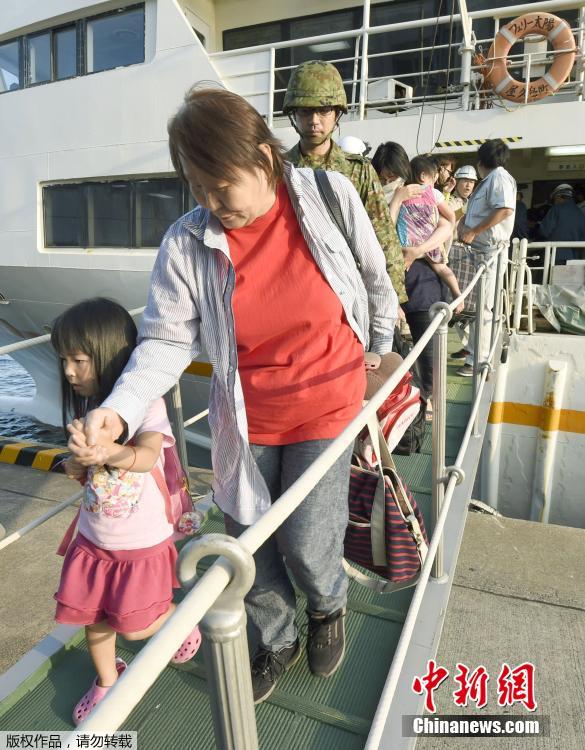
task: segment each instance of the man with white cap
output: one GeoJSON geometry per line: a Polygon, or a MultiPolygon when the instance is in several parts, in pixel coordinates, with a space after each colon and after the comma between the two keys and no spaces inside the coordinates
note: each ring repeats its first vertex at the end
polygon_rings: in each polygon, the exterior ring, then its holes
{"type": "Polygon", "coordinates": [[[454,175],[456,182],[455,187],[446,199],[450,208],[455,212],[456,218],[456,223],[454,227],[452,240],[445,243],[445,248],[448,256],[451,243],[457,241],[457,223],[462,218],[465,213],[469,197],[475,188],[478,179],[476,171],[474,167],[470,165],[466,165],[457,169],[454,175]]]}
{"type": "MultiPolygon", "coordinates": [[[[562,183],[555,187],[551,194],[552,206],[541,223],[539,229],[541,235],[545,240],[568,241],[580,242],[585,241],[585,215],[575,203],[573,187],[567,183],[562,183]]],[[[563,265],[569,260],[585,257],[582,251],[578,251],[571,248],[558,248],[556,254],[556,264],[563,265]]]]}

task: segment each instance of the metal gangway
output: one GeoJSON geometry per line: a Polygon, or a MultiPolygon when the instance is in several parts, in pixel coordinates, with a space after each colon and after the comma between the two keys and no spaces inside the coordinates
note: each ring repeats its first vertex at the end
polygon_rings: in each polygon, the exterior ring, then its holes
{"type": "MultiPolygon", "coordinates": [[[[197,622],[205,635],[203,648],[217,748],[257,749],[258,741],[250,678],[244,598],[254,579],[253,554],[296,508],[358,434],[417,359],[425,345],[433,338],[432,507],[432,533],[429,551],[416,586],[365,747],[377,748],[393,726],[390,720],[399,709],[402,673],[420,613],[433,591],[448,591],[448,577],[444,564],[444,533],[456,487],[465,481],[468,500],[473,478],[465,475],[464,465],[468,451],[474,452],[478,463],[483,437],[480,429],[487,419],[495,370],[509,334],[511,317],[510,273],[518,275],[516,261],[508,262],[506,249],[479,264],[476,275],[457,301],[436,303],[430,310],[430,323],[425,333],[400,366],[337,439],[253,526],[249,527],[237,540],[224,534],[208,534],[187,543],[181,551],[178,566],[179,579],[188,593],[161,630],[140,650],[121,679],[72,736],[97,732],[112,732],[120,726],[168,664],[170,658],[197,622]],[[448,324],[458,303],[475,291],[479,326],[475,327],[474,372],[469,416],[455,461],[446,466],[447,360],[448,324]],[[485,310],[486,272],[491,265],[496,273],[489,356],[481,361],[479,334],[485,310]],[[197,576],[197,564],[207,556],[220,556],[202,576],[197,576]]],[[[80,491],[35,521],[0,541],[0,551],[79,499],[80,491]]],[[[183,422],[179,399],[174,423],[184,462],[186,458],[184,428],[205,417],[207,410],[183,422]]],[[[46,342],[48,335],[0,348],[1,354],[46,342]]],[[[131,312],[138,315],[143,308],[131,312]]]]}

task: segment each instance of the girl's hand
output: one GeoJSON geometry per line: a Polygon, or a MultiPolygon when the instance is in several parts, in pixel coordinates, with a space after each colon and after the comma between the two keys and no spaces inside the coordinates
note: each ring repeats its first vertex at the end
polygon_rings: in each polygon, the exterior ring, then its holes
{"type": "Polygon", "coordinates": [[[459,305],[455,308],[455,313],[457,314],[461,314],[459,313],[463,312],[465,304],[464,301],[461,301],[459,305]]]}
{"type": "Polygon", "coordinates": [[[90,446],[87,443],[84,431],[84,423],[80,420],[72,420],[74,421],[66,426],[71,436],[68,442],[68,447],[75,459],[81,466],[86,467],[97,465],[101,465],[107,462],[107,458],[111,451],[112,442],[111,440],[106,444],[90,446]]]}
{"type": "Polygon", "coordinates": [[[64,471],[68,478],[76,480],[80,480],[85,478],[86,474],[86,468],[79,463],[75,458],[72,457],[67,459],[63,462],[63,467],[64,471]]]}

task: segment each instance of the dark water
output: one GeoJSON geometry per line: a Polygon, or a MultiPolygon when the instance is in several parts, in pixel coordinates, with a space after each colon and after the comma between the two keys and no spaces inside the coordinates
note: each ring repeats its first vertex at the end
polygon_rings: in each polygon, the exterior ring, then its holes
{"type": "MultiPolygon", "coordinates": [[[[62,445],[66,444],[62,430],[57,427],[41,423],[27,416],[23,416],[11,411],[0,411],[0,436],[62,445]]],[[[35,391],[34,381],[20,365],[9,356],[0,354],[0,396],[28,398],[33,396],[35,391]]]]}

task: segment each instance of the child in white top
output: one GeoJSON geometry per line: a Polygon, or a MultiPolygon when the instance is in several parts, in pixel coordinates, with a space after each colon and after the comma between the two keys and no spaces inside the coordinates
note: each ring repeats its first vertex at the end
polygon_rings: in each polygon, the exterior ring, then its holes
{"type": "MultiPolygon", "coordinates": [[[[72,715],[75,725],[83,721],[124,671],[126,664],[116,657],[116,633],[122,633],[127,640],[141,640],[155,634],[174,611],[173,589],[179,586],[175,573],[177,554],[173,541],[174,529],[164,496],[150,470],[164,471],[164,447],[173,446],[174,440],[163,400],[159,399],[150,405],[143,423],[129,445],[114,443],[98,446],[99,464],[70,457],[65,463],[65,472],[85,484],[85,494],[80,507],[77,535],[66,551],[59,588],[55,596],[57,603],[56,618],[58,622],[85,625],[87,645],[98,676],[76,706],[72,715]]],[[[107,299],[97,298],[78,303],[62,314],[52,326],[51,341],[62,361],[63,420],[70,435],[70,443],[75,443],[83,427],[81,419],[108,396],[129,359],[136,344],[136,327],[131,317],[123,307],[107,299]]],[[[200,643],[199,629],[195,628],[173,657],[172,662],[181,663],[193,657],[200,643]]]]}

